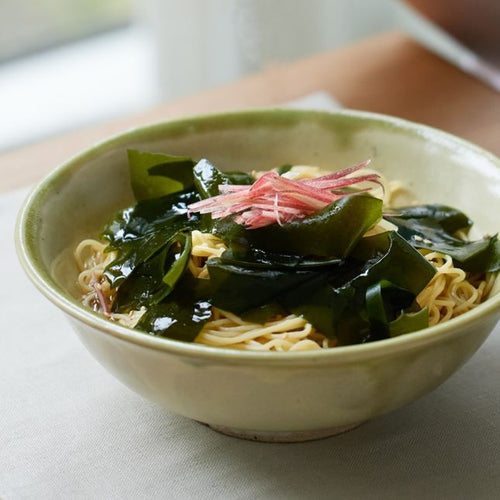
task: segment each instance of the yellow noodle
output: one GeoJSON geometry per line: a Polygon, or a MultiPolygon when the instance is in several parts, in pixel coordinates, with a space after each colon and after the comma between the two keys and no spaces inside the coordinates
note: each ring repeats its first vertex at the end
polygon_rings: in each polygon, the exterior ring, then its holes
{"type": "Polygon", "coordinates": [[[85,239],[79,243],[74,252],[75,260],[80,271],[77,281],[82,293],[82,302],[92,309],[98,312],[104,312],[102,306],[102,301],[98,299],[100,293],[109,305],[112,302],[113,294],[108,281],[104,275],[104,268],[117,257],[115,252],[104,252],[107,245],[99,241],[92,239],[85,239]]]}
{"type": "Polygon", "coordinates": [[[429,322],[430,326],[449,320],[474,308],[486,298],[493,285],[495,275],[491,273],[480,276],[472,275],[454,266],[452,258],[448,255],[428,250],[420,250],[421,254],[436,268],[437,272],[427,286],[421,291],[416,300],[421,307],[429,307],[429,322]]]}
{"type": "Polygon", "coordinates": [[[209,258],[220,257],[227,247],[221,239],[209,233],[203,233],[197,230],[191,232],[192,246],[191,255],[188,264],[188,268],[194,277],[202,279],[208,279],[209,277],[206,262],[209,258]]]}
{"type": "Polygon", "coordinates": [[[384,178],[383,180],[386,195],[384,199],[384,205],[388,207],[403,206],[401,205],[415,204],[416,202],[413,197],[412,191],[405,187],[403,183],[399,181],[391,181],[387,182],[384,178]]]}
{"type": "Polygon", "coordinates": [[[195,342],[217,347],[228,347],[247,350],[280,351],[309,350],[334,346],[325,337],[317,332],[310,323],[300,316],[291,315],[261,324],[248,322],[234,314],[214,308],[214,319],[206,323],[196,338],[195,342]]]}
{"type": "Polygon", "coordinates": [[[108,316],[113,320],[124,326],[131,328],[135,327],[141,318],[146,312],[146,308],[144,306],[137,310],[132,310],[127,313],[112,313],[108,316]]]}

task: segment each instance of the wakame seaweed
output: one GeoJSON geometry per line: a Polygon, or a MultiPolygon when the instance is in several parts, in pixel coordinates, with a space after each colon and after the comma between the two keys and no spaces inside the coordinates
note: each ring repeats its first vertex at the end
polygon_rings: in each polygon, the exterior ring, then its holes
{"type": "Polygon", "coordinates": [[[151,334],[189,342],[193,341],[203,326],[211,317],[211,305],[209,281],[195,278],[189,273],[184,273],[177,282],[175,288],[165,301],[150,305],[135,327],[151,334]]]}
{"type": "Polygon", "coordinates": [[[219,194],[219,186],[225,184],[250,185],[254,181],[250,174],[241,172],[222,172],[214,166],[206,159],[202,159],[197,163],[193,169],[194,182],[196,189],[201,197],[202,198],[208,198],[219,194]]]}
{"type": "Polygon", "coordinates": [[[193,185],[193,169],[195,162],[190,158],[170,155],[162,153],[152,153],[129,149],[127,153],[132,188],[136,199],[141,200],[155,198],[179,191],[193,185]]]}
{"type": "Polygon", "coordinates": [[[344,197],[338,201],[330,204],[313,215],[281,225],[275,224],[256,229],[246,229],[242,226],[233,222],[230,218],[221,220],[214,223],[214,233],[230,246],[250,249],[255,248],[264,252],[281,253],[288,253],[292,255],[342,258],[348,255],[367,230],[378,222],[382,217],[382,201],[369,195],[358,194],[344,197]]]}
{"type": "MultiPolygon", "coordinates": [[[[466,270],[485,272],[499,270],[499,243],[495,235],[471,243],[455,236],[458,231],[467,231],[472,223],[463,212],[441,205],[425,205],[392,209],[383,215],[381,200],[364,193],[346,195],[310,216],[282,224],[277,223],[256,229],[248,229],[235,222],[232,216],[214,221],[209,215],[189,214],[189,204],[218,195],[220,186],[229,184],[250,185],[254,181],[248,173],[221,171],[206,159],[197,162],[187,157],[128,150],[131,182],[138,203],[117,213],[104,228],[102,235],[117,256],[105,269],[105,276],[117,291],[112,305],[113,311],[120,312],[146,307],[146,312],[135,327],[148,333],[191,342],[210,318],[212,306],[240,315],[247,320],[262,323],[278,315],[303,315],[319,332],[343,345],[360,343],[396,336],[428,326],[428,311],[419,307],[414,299],[435,274],[435,268],[416,250],[421,247],[450,254],[458,266],[466,270]],[[207,260],[209,279],[195,279],[187,269],[191,248],[191,233],[194,229],[212,233],[224,241],[228,248],[221,256],[207,260]],[[383,217],[395,225],[398,231],[388,231],[368,237],[363,235],[383,217]]],[[[291,169],[290,164],[278,168],[280,176],[291,169]]]]}
{"type": "Polygon", "coordinates": [[[416,248],[424,248],[450,255],[453,259],[454,265],[466,271],[477,272],[494,272],[500,270],[500,242],[497,235],[486,236],[479,240],[466,241],[454,235],[460,231],[467,232],[473,223],[465,214],[454,208],[442,205],[420,205],[422,206],[402,207],[392,209],[384,217],[390,222],[396,225],[400,234],[416,248]]]}
{"type": "MultiPolygon", "coordinates": [[[[321,266],[300,270],[256,269],[246,263],[224,265],[224,253],[220,259],[210,259],[208,265],[213,284],[213,304],[241,315],[270,302],[278,303],[284,309],[303,316],[328,338],[337,339],[340,344],[358,343],[388,337],[390,332],[390,322],[406,309],[415,310],[414,299],[435,273],[435,268],[395,232],[388,232],[363,239],[348,258],[341,261],[326,262],[321,266]],[[375,329],[367,309],[367,289],[381,282],[386,276],[400,293],[386,293],[384,297],[385,308],[392,313],[387,315],[382,329],[379,323],[375,329]]],[[[407,325],[413,327],[408,320],[407,325]]]]}
{"type": "Polygon", "coordinates": [[[109,250],[118,251],[118,257],[105,269],[105,274],[113,287],[117,287],[130,277],[137,267],[159,254],[182,232],[194,230],[199,227],[200,218],[195,215],[187,219],[187,206],[194,201],[198,200],[199,196],[193,191],[181,191],[160,197],[141,201],[134,206],[117,213],[105,227],[101,235],[109,244],[109,250]]]}

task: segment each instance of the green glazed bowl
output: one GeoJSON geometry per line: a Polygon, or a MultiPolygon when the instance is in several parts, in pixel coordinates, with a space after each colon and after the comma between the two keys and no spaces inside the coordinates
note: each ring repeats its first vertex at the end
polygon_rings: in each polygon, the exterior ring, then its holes
{"type": "Polygon", "coordinates": [[[36,287],[65,313],[84,345],[104,367],[130,388],[167,409],[209,425],[230,435],[270,441],[300,441],[334,434],[412,402],[440,385],[473,355],[494,328],[500,313],[500,294],[497,288],[488,300],[470,312],[440,325],[391,339],[366,344],[309,352],[279,353],[246,352],[221,349],[155,337],[114,324],[79,304],[72,250],[80,239],[96,235],[113,212],[133,202],[126,161],[126,148],[208,158],[218,166],[233,170],[263,169],[286,163],[317,165],[334,170],[372,157],[372,166],[388,178],[403,181],[419,201],[448,204],[461,209],[471,217],[479,231],[494,233],[498,230],[500,187],[500,160],[479,147],[435,129],[386,116],[350,111],[334,113],[278,110],[259,110],[195,117],[138,128],[102,142],[61,165],[32,192],[19,215],[16,238],[20,260],[36,287]]]}

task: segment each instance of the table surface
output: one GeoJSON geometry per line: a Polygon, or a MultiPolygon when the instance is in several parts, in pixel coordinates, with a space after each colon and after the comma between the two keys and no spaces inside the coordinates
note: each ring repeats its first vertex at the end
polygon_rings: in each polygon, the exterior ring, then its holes
{"type": "Polygon", "coordinates": [[[276,65],[256,75],[174,102],[161,104],[140,114],[124,117],[62,135],[0,155],[0,193],[35,182],[57,165],[77,152],[106,137],[132,127],[185,115],[249,107],[277,105],[318,90],[329,92],[345,107],[389,114],[437,127],[470,140],[500,155],[500,95],[484,84],[467,75],[422,47],[401,33],[391,32],[346,47],[292,63],[276,65]]]}

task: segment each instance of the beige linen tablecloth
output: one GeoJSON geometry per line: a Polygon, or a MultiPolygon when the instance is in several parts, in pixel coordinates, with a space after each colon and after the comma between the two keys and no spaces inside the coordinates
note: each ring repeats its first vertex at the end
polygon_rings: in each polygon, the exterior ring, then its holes
{"type": "Polygon", "coordinates": [[[193,421],[164,411],[122,386],[93,359],[79,342],[61,313],[34,289],[18,264],[13,243],[14,219],[27,190],[0,195],[0,274],[3,283],[0,289],[0,436],[0,498],[4,500],[29,498],[38,499],[131,499],[154,498],[191,499],[321,498],[358,499],[497,499],[500,491],[500,330],[499,326],[480,350],[462,369],[433,393],[407,407],[369,422],[348,433],[319,441],[296,444],[268,444],[245,441],[221,435],[193,421]]]}

